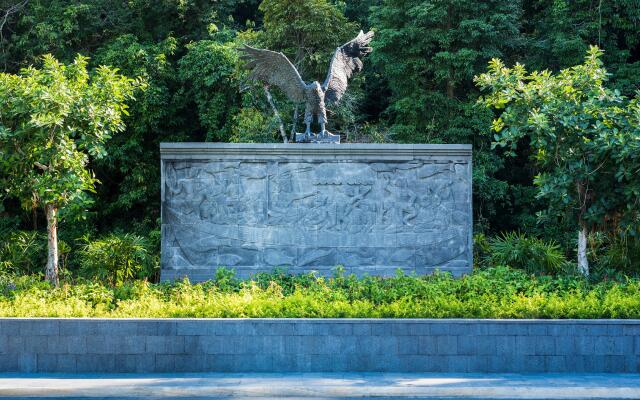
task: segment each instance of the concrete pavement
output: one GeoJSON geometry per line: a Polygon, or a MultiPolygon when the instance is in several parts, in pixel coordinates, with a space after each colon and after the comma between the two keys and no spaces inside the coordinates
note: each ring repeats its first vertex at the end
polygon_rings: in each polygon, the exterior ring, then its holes
{"type": "Polygon", "coordinates": [[[415,398],[440,399],[640,399],[640,375],[634,374],[433,374],[365,373],[324,373],[284,374],[246,373],[240,374],[209,373],[199,374],[0,374],[0,398],[85,398],[100,399],[237,398],[307,399],[312,398],[415,398]]]}

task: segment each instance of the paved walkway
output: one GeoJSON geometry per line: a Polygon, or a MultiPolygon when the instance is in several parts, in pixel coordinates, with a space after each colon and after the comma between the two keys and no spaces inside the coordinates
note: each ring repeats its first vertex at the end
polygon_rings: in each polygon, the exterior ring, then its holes
{"type": "Polygon", "coordinates": [[[411,398],[442,399],[640,399],[640,375],[608,374],[541,374],[529,375],[507,374],[407,374],[375,373],[253,374],[152,374],[80,375],[55,374],[37,375],[0,374],[0,398],[106,398],[110,399],[225,398],[271,398],[275,399],[316,398],[411,398]]]}

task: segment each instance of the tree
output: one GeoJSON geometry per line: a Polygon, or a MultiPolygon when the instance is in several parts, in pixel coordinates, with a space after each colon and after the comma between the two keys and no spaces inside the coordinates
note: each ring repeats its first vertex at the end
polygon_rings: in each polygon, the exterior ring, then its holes
{"type": "Polygon", "coordinates": [[[609,85],[621,90],[624,95],[633,95],[640,80],[640,38],[638,34],[638,22],[640,18],[640,3],[636,0],[611,0],[607,1],[579,0],[534,0],[525,2],[525,13],[523,19],[523,31],[528,40],[528,49],[523,60],[533,69],[549,69],[555,71],[581,63],[583,54],[589,49],[589,44],[596,44],[605,51],[603,60],[613,75],[609,85]]]}
{"type": "Polygon", "coordinates": [[[237,65],[238,65],[238,55],[232,43],[219,43],[215,41],[203,40],[187,45],[188,52],[180,60],[178,64],[178,74],[183,83],[185,92],[183,98],[185,102],[193,101],[197,109],[201,127],[207,130],[207,141],[229,141],[233,116],[237,113],[238,105],[240,101],[237,65]]]}
{"type": "Polygon", "coordinates": [[[264,13],[263,22],[264,34],[262,38],[265,46],[273,50],[281,51],[287,56],[300,72],[304,79],[323,81],[326,74],[331,56],[337,47],[357,34],[358,29],[355,24],[347,20],[343,13],[334,5],[327,0],[263,0],[258,9],[264,13]]]}
{"type": "Polygon", "coordinates": [[[48,255],[45,275],[48,281],[58,286],[58,256],[57,225],[60,217],[59,212],[82,211],[88,204],[87,191],[93,191],[97,180],[88,167],[89,157],[99,158],[105,155],[104,143],[111,135],[124,129],[122,116],[127,113],[126,101],[133,99],[132,95],[135,89],[143,85],[141,81],[128,79],[107,67],[99,67],[92,76],[87,70],[87,59],[78,55],[72,64],[64,65],[49,55],[43,57],[42,69],[31,67],[24,69],[17,75],[0,73],[0,184],[4,194],[18,198],[25,209],[44,207],[47,220],[48,240],[48,255]]]}
{"type": "Polygon", "coordinates": [[[578,229],[578,266],[582,273],[588,274],[589,268],[587,257],[587,235],[590,230],[604,230],[612,226],[621,227],[635,236],[640,233],[640,102],[638,98],[631,100],[604,86],[608,75],[601,61],[602,51],[595,47],[591,47],[583,64],[563,70],[555,75],[548,71],[527,73],[523,65],[507,68],[498,58],[490,61],[488,72],[475,78],[478,86],[490,93],[481,100],[485,105],[496,110],[500,115],[492,122],[495,133],[495,146],[505,147],[513,155],[520,143],[527,139],[540,171],[535,180],[539,196],[548,202],[548,211],[540,218],[563,217],[575,221],[578,229]]]}
{"type": "MultiPolygon", "coordinates": [[[[178,85],[178,74],[172,58],[177,46],[176,39],[170,37],[156,44],[144,44],[134,35],[122,35],[113,41],[104,44],[92,57],[92,65],[109,65],[118,68],[121,74],[143,78],[148,88],[136,96],[136,100],[128,110],[129,115],[125,118],[126,131],[106,142],[107,155],[92,164],[92,168],[101,183],[97,188],[95,210],[90,225],[100,231],[117,229],[147,234],[150,227],[155,226],[160,215],[160,172],[158,163],[159,155],[159,142],[172,141],[183,137],[183,130],[189,131],[199,120],[183,112],[189,107],[195,109],[194,105],[175,98],[174,90],[178,85]]],[[[87,233],[81,229],[78,233],[66,231],[76,238],[87,233]]],[[[199,137],[192,140],[203,140],[199,137]]]]}

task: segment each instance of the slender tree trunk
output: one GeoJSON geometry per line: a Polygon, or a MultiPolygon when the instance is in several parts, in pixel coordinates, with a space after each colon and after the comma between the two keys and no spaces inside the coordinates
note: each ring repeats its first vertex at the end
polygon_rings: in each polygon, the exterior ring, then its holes
{"type": "MultiPolygon", "coordinates": [[[[453,82],[451,78],[447,79],[446,94],[449,99],[453,99],[455,95],[454,93],[454,89],[453,82]]],[[[450,70],[450,74],[452,73],[450,70]]]]}
{"type": "Polygon", "coordinates": [[[581,273],[586,276],[589,275],[589,267],[587,255],[587,230],[586,226],[582,223],[580,223],[580,228],[578,236],[578,268],[581,273]]]}
{"type": "Polygon", "coordinates": [[[293,118],[291,133],[291,141],[295,142],[296,138],[296,133],[297,123],[299,110],[299,106],[297,103],[295,106],[293,118]]]}
{"type": "Polygon", "coordinates": [[[270,105],[278,122],[280,134],[283,141],[283,143],[288,143],[288,140],[283,121],[276,107],[271,94],[267,86],[264,86],[265,95],[266,95],[268,102],[270,105]]]}
{"type": "Polygon", "coordinates": [[[589,268],[587,254],[587,236],[588,230],[583,218],[586,212],[587,206],[587,189],[586,185],[582,180],[577,183],[578,200],[580,205],[580,214],[578,218],[579,223],[578,246],[578,268],[581,273],[586,276],[589,275],[589,268]]]}
{"type": "Polygon", "coordinates": [[[45,274],[48,281],[57,288],[59,286],[58,265],[58,254],[57,231],[57,226],[58,218],[57,216],[58,210],[56,206],[52,204],[46,204],[45,207],[47,220],[48,240],[48,256],[45,274]]]}

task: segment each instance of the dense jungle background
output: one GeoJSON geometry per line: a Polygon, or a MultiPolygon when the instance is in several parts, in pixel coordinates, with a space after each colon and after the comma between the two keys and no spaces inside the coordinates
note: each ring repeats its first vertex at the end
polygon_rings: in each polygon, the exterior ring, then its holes
{"type": "MultiPolygon", "coordinates": [[[[45,53],[67,64],[79,54],[90,57],[89,66],[109,65],[118,68],[123,75],[143,78],[147,85],[130,105],[125,128],[106,143],[106,156],[89,163],[99,182],[82,207],[62,210],[59,229],[62,275],[102,277],[116,281],[132,277],[156,279],[159,254],[160,194],[159,143],[169,141],[281,142],[278,122],[261,86],[248,81],[240,65],[237,48],[245,43],[284,52],[301,71],[304,79],[323,81],[334,48],[354,37],[360,29],[375,31],[372,54],[366,58],[364,72],[354,77],[342,103],[330,109],[328,130],[341,133],[344,142],[443,143],[472,143],[474,150],[474,223],[477,263],[507,264],[537,273],[557,273],[570,269],[576,258],[576,222],[565,218],[541,219],[549,203],[538,195],[534,180],[539,173],[534,153],[525,138],[518,142],[513,155],[500,147],[492,148],[494,111],[477,102],[482,94],[473,77],[485,72],[491,58],[500,58],[508,67],[520,61],[530,71],[547,69],[553,72],[582,63],[592,44],[603,50],[602,61],[610,74],[606,86],[632,99],[640,87],[640,2],[636,0],[349,0],[0,0],[0,72],[15,73],[30,65],[39,66],[45,53]]],[[[18,273],[41,273],[46,259],[46,220],[41,207],[26,207],[10,195],[0,202],[0,261],[2,268],[18,273]]],[[[640,241],[625,227],[608,218],[605,228],[590,231],[588,253],[594,276],[633,275],[640,271],[640,241]]],[[[302,119],[294,120],[296,109],[274,88],[275,102],[287,131],[302,130],[302,119]]]]}

